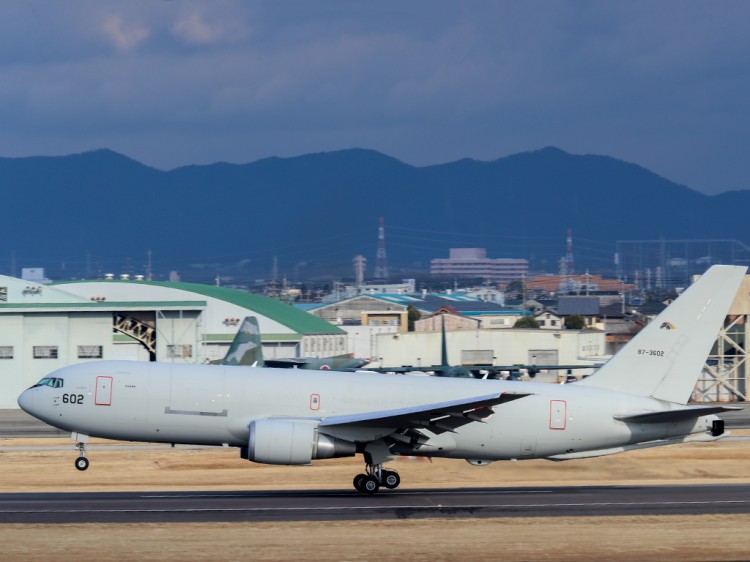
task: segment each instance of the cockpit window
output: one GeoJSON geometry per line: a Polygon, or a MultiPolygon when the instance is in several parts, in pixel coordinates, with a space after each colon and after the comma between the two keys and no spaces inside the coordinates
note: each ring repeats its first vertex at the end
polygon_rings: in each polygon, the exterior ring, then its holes
{"type": "Polygon", "coordinates": [[[62,388],[64,381],[62,378],[54,377],[45,377],[38,382],[31,388],[43,386],[48,386],[54,388],[62,388]]]}

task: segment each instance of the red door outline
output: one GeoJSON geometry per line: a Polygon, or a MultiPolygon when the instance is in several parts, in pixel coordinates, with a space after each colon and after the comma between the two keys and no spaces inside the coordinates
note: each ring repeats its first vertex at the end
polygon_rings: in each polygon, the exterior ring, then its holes
{"type": "Polygon", "coordinates": [[[314,411],[320,410],[320,402],[321,402],[319,394],[311,394],[310,397],[310,410],[316,410],[314,411]]]}
{"type": "Polygon", "coordinates": [[[109,376],[96,376],[95,399],[95,405],[100,406],[111,406],[112,395],[113,377],[109,376]]]}
{"type": "Polygon", "coordinates": [[[550,415],[549,428],[552,430],[566,430],[567,412],[567,404],[565,400],[550,400],[550,415]]]}

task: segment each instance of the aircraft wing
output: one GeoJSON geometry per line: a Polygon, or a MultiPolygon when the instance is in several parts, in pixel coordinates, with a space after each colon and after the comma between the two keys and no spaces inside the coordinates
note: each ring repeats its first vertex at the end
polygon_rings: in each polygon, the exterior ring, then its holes
{"type": "Polygon", "coordinates": [[[520,364],[515,364],[513,365],[504,365],[496,366],[492,365],[480,366],[471,366],[471,370],[478,369],[492,370],[500,372],[506,371],[509,372],[517,372],[524,371],[536,373],[540,371],[563,370],[588,369],[596,369],[602,366],[602,364],[592,364],[584,365],[580,364],[560,365],[542,365],[520,364]]]}
{"type": "Polygon", "coordinates": [[[366,370],[379,373],[386,373],[403,374],[417,371],[430,370],[432,368],[428,367],[401,366],[403,367],[364,367],[366,370]]]}
{"type": "Polygon", "coordinates": [[[316,370],[353,371],[369,361],[365,359],[355,358],[348,354],[318,358],[303,357],[301,358],[277,358],[265,360],[265,366],[269,367],[288,368],[296,368],[316,370]]]}
{"type": "Polygon", "coordinates": [[[370,427],[392,427],[397,430],[412,430],[427,429],[436,434],[447,432],[454,432],[457,427],[473,422],[482,422],[484,418],[488,417],[494,412],[492,407],[528,396],[532,393],[494,393],[490,394],[463,399],[398,409],[327,417],[322,420],[319,427],[351,426],[370,427]]]}
{"type": "MultiPolygon", "coordinates": [[[[526,372],[532,377],[541,371],[587,369],[598,369],[602,364],[580,365],[582,364],[570,365],[541,365],[515,364],[513,365],[467,365],[461,366],[476,376],[483,372],[493,374],[507,373],[516,375],[526,372]]],[[[424,366],[420,367],[410,366],[404,367],[365,367],[369,371],[383,373],[406,374],[415,372],[434,371],[451,366],[424,366]]]]}
{"type": "Polygon", "coordinates": [[[307,361],[303,359],[289,358],[285,358],[281,359],[264,359],[265,366],[275,368],[290,368],[305,365],[307,364],[307,361]]]}

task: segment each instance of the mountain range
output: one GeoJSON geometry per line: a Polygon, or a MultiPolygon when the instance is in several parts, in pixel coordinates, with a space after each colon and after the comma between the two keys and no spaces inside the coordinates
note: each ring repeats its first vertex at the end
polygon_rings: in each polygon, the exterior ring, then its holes
{"type": "Polygon", "coordinates": [[[419,168],[372,150],[354,149],[284,158],[269,158],[246,164],[220,163],[161,171],[106,149],[59,157],[0,158],[0,181],[5,195],[4,216],[0,224],[5,260],[0,253],[0,273],[13,273],[22,267],[46,267],[51,277],[77,277],[126,272],[145,273],[149,257],[157,279],[176,269],[184,280],[209,280],[218,275],[228,278],[270,277],[273,271],[291,278],[353,276],[352,258],[359,253],[367,257],[370,276],[375,263],[379,217],[384,217],[389,265],[397,278],[428,270],[430,259],[446,257],[450,247],[485,247],[489,257],[530,258],[533,268],[555,272],[559,258],[565,254],[566,229],[573,229],[577,267],[600,271],[612,269],[617,240],[692,239],[733,239],[750,242],[750,224],[745,213],[750,204],[750,191],[737,191],[708,196],[665,179],[640,166],[605,156],[572,154],[551,147],[488,161],[464,160],[419,168]]]}

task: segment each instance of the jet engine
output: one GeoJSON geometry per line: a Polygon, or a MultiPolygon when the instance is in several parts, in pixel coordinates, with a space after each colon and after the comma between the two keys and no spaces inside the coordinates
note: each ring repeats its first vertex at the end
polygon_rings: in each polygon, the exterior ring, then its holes
{"type": "Polygon", "coordinates": [[[355,443],[331,437],[320,433],[315,425],[301,421],[289,420],[260,419],[250,422],[248,446],[241,449],[241,457],[254,462],[269,464],[292,465],[309,464],[312,459],[319,459],[352,456],[356,455],[356,447],[355,443]]]}

